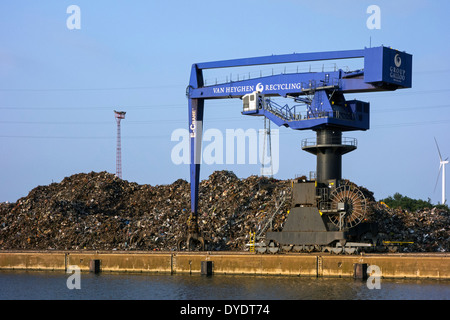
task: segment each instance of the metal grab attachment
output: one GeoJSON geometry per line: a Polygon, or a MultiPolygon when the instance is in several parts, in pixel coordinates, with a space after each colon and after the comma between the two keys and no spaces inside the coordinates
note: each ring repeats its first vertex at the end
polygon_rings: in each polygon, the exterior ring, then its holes
{"type": "Polygon", "coordinates": [[[205,251],[205,241],[199,230],[198,222],[197,217],[191,213],[188,219],[187,224],[188,226],[187,235],[183,237],[178,241],[177,246],[177,250],[180,251],[183,249],[183,245],[185,242],[185,248],[189,251],[193,251],[198,250],[205,251]]]}

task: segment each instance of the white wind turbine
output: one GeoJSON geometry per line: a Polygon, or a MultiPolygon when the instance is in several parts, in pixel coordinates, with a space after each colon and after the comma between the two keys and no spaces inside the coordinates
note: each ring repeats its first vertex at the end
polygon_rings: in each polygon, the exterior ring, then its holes
{"type": "Polygon", "coordinates": [[[435,190],[436,188],[441,170],[442,167],[442,199],[441,204],[445,204],[446,200],[445,193],[445,165],[449,163],[448,158],[448,157],[444,160],[442,160],[442,159],[438,144],[435,137],[435,140],[438,151],[440,160],[440,164],[438,176],[436,183],[435,190]]]}

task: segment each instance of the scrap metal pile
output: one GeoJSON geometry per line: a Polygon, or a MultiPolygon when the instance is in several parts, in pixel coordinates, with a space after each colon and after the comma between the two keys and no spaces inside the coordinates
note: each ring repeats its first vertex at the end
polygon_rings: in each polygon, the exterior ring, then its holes
{"type": "MultiPolygon", "coordinates": [[[[180,179],[169,185],[141,185],[122,180],[107,172],[79,174],[64,178],[61,182],[37,187],[15,203],[0,203],[0,249],[57,250],[176,250],[178,241],[184,234],[190,210],[190,190],[188,181],[180,179]]],[[[208,244],[208,250],[226,250],[239,251],[248,250],[249,231],[258,232],[269,225],[274,230],[281,230],[290,208],[291,181],[256,176],[240,179],[233,173],[228,171],[216,171],[200,184],[198,223],[208,244]]],[[[409,212],[399,209],[394,210],[375,202],[371,192],[360,187],[371,205],[367,219],[377,223],[381,231],[394,240],[415,242],[401,248],[405,251],[450,251],[450,212],[436,208],[415,212],[409,212]]]]}

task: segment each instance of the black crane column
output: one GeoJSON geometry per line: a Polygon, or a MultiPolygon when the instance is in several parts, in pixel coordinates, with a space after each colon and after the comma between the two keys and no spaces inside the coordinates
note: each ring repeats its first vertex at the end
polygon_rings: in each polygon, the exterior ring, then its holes
{"type": "Polygon", "coordinates": [[[342,155],[356,149],[356,139],[348,139],[343,144],[342,137],[342,131],[330,128],[323,128],[316,130],[316,140],[314,141],[307,139],[302,141],[302,149],[317,156],[316,179],[318,183],[323,183],[327,184],[327,181],[333,179],[340,180],[342,177],[342,155]]]}

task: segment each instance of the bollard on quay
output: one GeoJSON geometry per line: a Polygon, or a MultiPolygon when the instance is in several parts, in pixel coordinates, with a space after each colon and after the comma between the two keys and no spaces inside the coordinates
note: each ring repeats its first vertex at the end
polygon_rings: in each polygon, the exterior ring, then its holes
{"type": "Polygon", "coordinates": [[[93,260],[90,260],[89,268],[90,272],[97,274],[100,273],[101,269],[101,260],[97,259],[93,260]]]}

